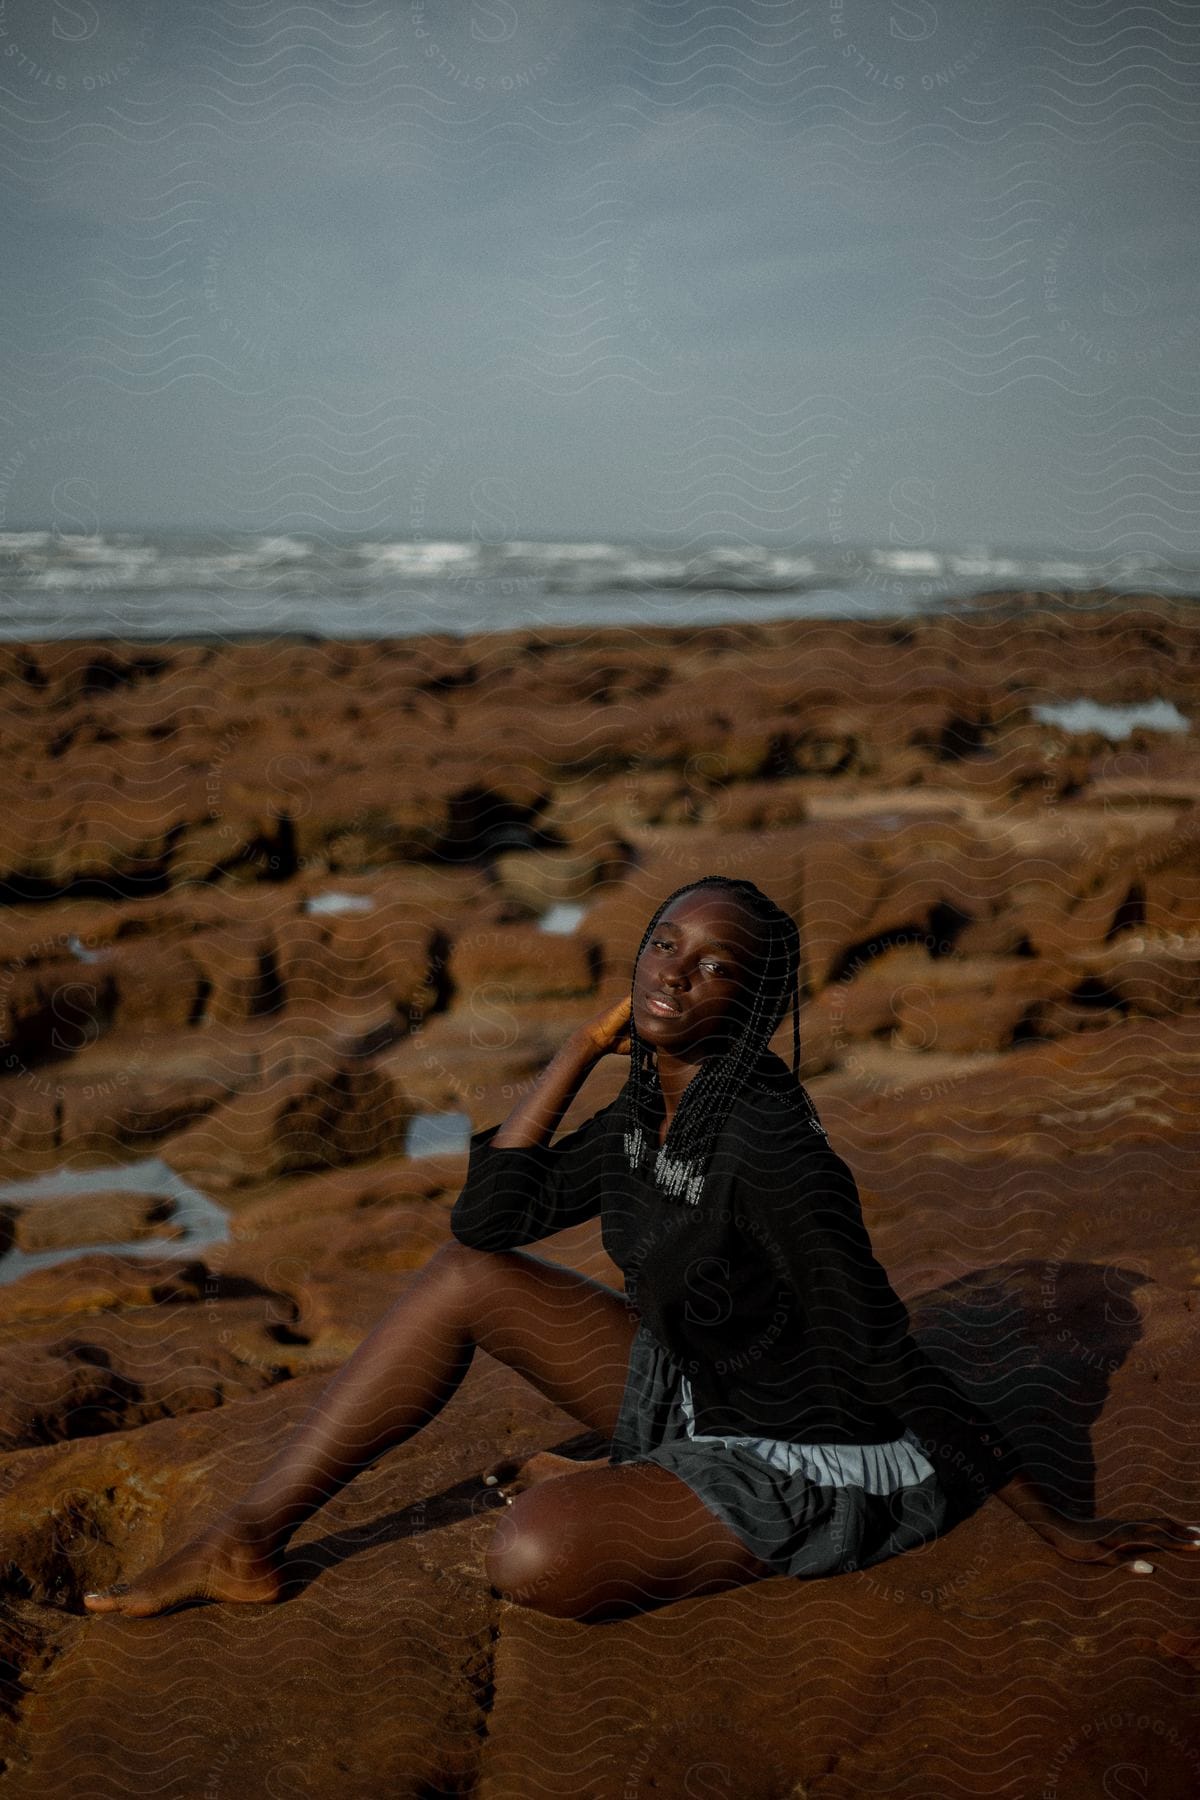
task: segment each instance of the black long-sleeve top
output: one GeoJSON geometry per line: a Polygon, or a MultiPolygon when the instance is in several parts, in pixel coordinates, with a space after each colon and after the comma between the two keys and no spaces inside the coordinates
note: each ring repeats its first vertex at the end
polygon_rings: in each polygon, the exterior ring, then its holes
{"type": "Polygon", "coordinates": [[[742,1090],[719,1131],[697,1205],[663,1196],[652,1180],[653,1152],[643,1173],[630,1169],[623,1138],[630,1124],[628,1083],[614,1101],[555,1144],[493,1148],[498,1124],[472,1135],[467,1178],[451,1213],[451,1231],[461,1243],[487,1251],[515,1249],[599,1215],[604,1248],[622,1273],[630,1307],[690,1379],[697,1433],[774,1438],[803,1443],[866,1444],[890,1441],[910,1426],[932,1456],[948,1487],[981,1494],[1016,1470],[1018,1460],[1000,1431],[921,1350],[910,1334],[908,1312],[873,1254],[852,1172],[829,1144],[810,1102],[781,1059],[768,1052],[760,1068],[760,1085],[742,1090]]]}

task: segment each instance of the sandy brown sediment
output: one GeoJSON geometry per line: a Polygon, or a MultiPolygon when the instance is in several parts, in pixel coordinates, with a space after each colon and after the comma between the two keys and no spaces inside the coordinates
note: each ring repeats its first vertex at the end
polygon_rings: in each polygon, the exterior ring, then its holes
{"type": "MultiPolygon", "coordinates": [[[[151,1622],[84,1618],[78,1597],[178,1547],[240,1489],[446,1233],[465,1158],[403,1155],[413,1114],[459,1110],[478,1126],[497,1120],[571,1027],[623,989],[646,916],[667,892],[702,873],[748,874],[797,915],[804,936],[803,1073],[833,1141],[855,1168],[876,1248],[924,1332],[950,1350],[1063,1497],[1200,1521],[1194,1410],[1200,1064],[1200,747],[1195,733],[1070,734],[1032,718],[1036,702],[1169,700],[1192,718],[1200,688],[1200,624],[1192,602],[1015,595],[924,619],[430,637],[389,642],[71,643],[0,647],[0,718],[12,796],[0,819],[0,1146],[9,1179],[80,1165],[108,1171],[156,1156],[230,1208],[231,1241],[123,1257],[89,1249],[90,1213],[63,1208],[40,1240],[82,1253],[0,1289],[1,1750],[13,1792],[49,1797],[174,1782],[167,1792],[355,1794],[689,1791],[715,1758],[744,1793],[883,1791],[899,1767],[929,1792],[1090,1794],[1122,1759],[1184,1794],[1200,1732],[1190,1693],[1198,1574],[1160,1557],[1154,1580],[1062,1562],[994,1501],[927,1551],[827,1583],[767,1584],[597,1629],[549,1620],[491,1597],[481,1556],[496,1521],[478,1482],[486,1467],[580,1437],[580,1426],[483,1357],[443,1416],[354,1481],[297,1534],[300,1588],[281,1608],[198,1609],[151,1622]],[[561,902],[587,908],[571,936],[539,931],[538,914],[561,902]],[[308,912],[331,891],[370,907],[308,912]]],[[[538,1248],[619,1286],[591,1226],[538,1248]]],[[[623,1070],[606,1058],[567,1115],[576,1123],[616,1093],[623,1070]]],[[[37,1221],[7,1210],[9,1236],[37,1221]]]]}

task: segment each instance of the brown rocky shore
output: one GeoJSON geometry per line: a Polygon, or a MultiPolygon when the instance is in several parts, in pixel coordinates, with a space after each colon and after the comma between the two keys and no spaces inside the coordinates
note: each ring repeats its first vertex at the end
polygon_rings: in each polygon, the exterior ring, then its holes
{"type": "MultiPolygon", "coordinates": [[[[553,1619],[496,1599],[481,1566],[495,1518],[481,1472],[540,1445],[597,1453],[575,1422],[482,1353],[443,1414],[362,1474],[296,1534],[300,1590],[281,1607],[202,1607],[143,1621],[86,1615],[80,1598],[176,1548],[247,1482],[447,1231],[466,1157],[405,1154],[412,1119],[446,1112],[499,1120],[570,1028],[626,989],[643,923],[665,894],[701,873],[748,874],[797,916],[804,940],[803,1079],[859,1183],[876,1250],[926,1338],[957,1354],[1045,1484],[1082,1509],[1200,1521],[1200,1233],[1200,619],[1194,602],[995,594],[971,608],[906,620],[530,631],[386,641],[71,642],[0,646],[0,716],[10,796],[0,816],[0,1361],[0,1752],[8,1792],[34,1800],[267,1795],[325,1800],[723,1795],[745,1800],[1197,1793],[1200,1789],[1200,1570],[1163,1554],[1153,1575],[1064,1561],[994,1500],[926,1551],[825,1582],[767,1582],[600,1627],[553,1619]],[[1168,700],[1193,728],[1064,730],[1032,709],[1079,697],[1110,706],[1168,700]],[[187,1214],[191,1194],[225,1209],[228,1235],[215,1242],[187,1214]],[[574,930],[544,929],[567,906],[584,909],[574,930]]],[[[536,1251],[621,1285],[591,1226],[549,1239],[536,1251]]],[[[613,1097],[624,1075],[610,1056],[578,1095],[567,1129],[613,1097]]]]}

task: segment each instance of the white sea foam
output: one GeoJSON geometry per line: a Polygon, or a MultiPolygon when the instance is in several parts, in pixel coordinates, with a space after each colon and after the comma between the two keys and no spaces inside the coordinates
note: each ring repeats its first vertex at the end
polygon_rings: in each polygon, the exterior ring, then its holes
{"type": "Polygon", "coordinates": [[[875,566],[901,575],[924,578],[941,576],[944,570],[944,559],[939,553],[922,550],[880,550],[870,553],[875,566]]]}
{"type": "Polygon", "coordinates": [[[215,635],[301,631],[318,635],[367,638],[446,630],[464,634],[524,626],[588,624],[697,624],[796,617],[880,617],[930,610],[983,589],[1040,587],[1137,589],[1200,596],[1200,566],[1133,551],[1114,558],[1006,551],[973,542],[957,548],[870,546],[790,547],[739,542],[688,547],[597,540],[480,542],[472,538],[409,539],[377,533],[359,539],[284,532],[59,532],[35,528],[0,532],[1,637],[10,641],[37,637],[215,635]]]}

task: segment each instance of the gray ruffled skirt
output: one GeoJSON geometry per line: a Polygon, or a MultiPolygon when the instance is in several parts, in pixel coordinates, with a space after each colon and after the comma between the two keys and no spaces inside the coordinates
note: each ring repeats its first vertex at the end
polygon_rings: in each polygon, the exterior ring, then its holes
{"type": "Polygon", "coordinates": [[[949,1503],[935,1471],[912,1431],[886,1444],[857,1446],[804,1444],[775,1439],[701,1435],[696,1432],[690,1382],[643,1323],[635,1336],[609,1462],[649,1461],[680,1477],[758,1558],[779,1573],[806,1579],[866,1568],[933,1540],[949,1519],[949,1503]]]}

